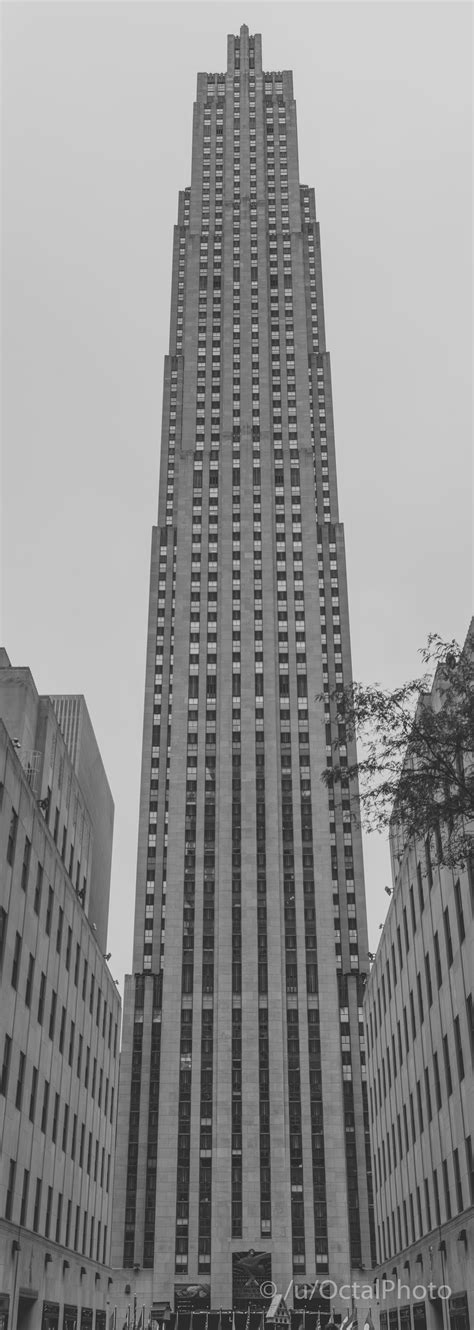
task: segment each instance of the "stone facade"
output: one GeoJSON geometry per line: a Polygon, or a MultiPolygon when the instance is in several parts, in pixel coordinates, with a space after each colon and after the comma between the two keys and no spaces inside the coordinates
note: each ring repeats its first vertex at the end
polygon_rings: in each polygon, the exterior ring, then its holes
{"type": "MultiPolygon", "coordinates": [[[[472,1122],[473,1089],[471,1056],[473,927],[472,922],[472,875],[470,865],[455,871],[439,865],[434,843],[406,843],[393,828],[391,838],[393,894],[367,987],[364,1006],[368,1049],[368,1076],[377,1236],[377,1261],[374,1277],[409,1286],[434,1287],[425,1297],[390,1289],[380,1307],[380,1327],[413,1326],[413,1330],[467,1330],[474,1324],[472,1122]],[[439,1296],[437,1290],[446,1285],[451,1292],[439,1296]]],[[[439,707],[443,695],[436,676],[431,696],[423,696],[423,706],[439,707]]]]}
{"type": "Polygon", "coordinates": [[[180,195],[173,251],[170,351],[165,363],[158,526],[153,532],[133,960],[133,972],[126,984],[114,1208],[113,1265],[133,1271],[138,1303],[179,1299],[186,1284],[202,1284],[213,1308],[257,1299],[264,1269],[282,1292],[295,1279],[331,1278],[346,1282],[352,1267],[371,1263],[371,1185],[362,1001],[368,959],[360,831],[350,815],[348,787],[330,801],[320,775],[338,732],[329,693],[351,677],[344,539],[337,501],[330,365],[325,342],[319,233],[313,192],[299,182],[296,114],[291,73],[263,73],[260,38],[243,29],[228,41],[227,72],[199,75],[194,111],[191,186],[180,195]],[[260,1252],[259,1279],[240,1282],[238,1260],[260,1252]]]}
{"type": "Polygon", "coordinates": [[[66,1326],[63,1309],[84,1309],[83,1323],[102,1327],[109,1295],[109,1262],[117,1095],[120,999],[87,909],[89,875],[94,853],[92,823],[49,699],[39,699],[29,670],[14,671],[3,652],[0,676],[0,1053],[2,1061],[0,1095],[1,1164],[0,1168],[0,1289],[11,1315],[11,1324],[19,1327],[66,1326]]]}

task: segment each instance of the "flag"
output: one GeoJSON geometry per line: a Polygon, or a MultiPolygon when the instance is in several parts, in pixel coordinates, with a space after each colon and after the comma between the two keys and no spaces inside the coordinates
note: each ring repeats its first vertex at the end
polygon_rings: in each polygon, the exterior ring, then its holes
{"type": "Polygon", "coordinates": [[[351,1330],[355,1323],[355,1318],[352,1312],[348,1311],[345,1316],[340,1326],[340,1330],[351,1330]]]}
{"type": "Polygon", "coordinates": [[[371,1314],[370,1307],[366,1314],[363,1330],[375,1330],[371,1314]]]}
{"type": "Polygon", "coordinates": [[[109,1330],[116,1330],[116,1323],[117,1309],[116,1306],[109,1316],[109,1323],[108,1321],[109,1330]]]}
{"type": "Polygon", "coordinates": [[[136,1328],[136,1330],[144,1330],[144,1324],[143,1309],[142,1309],[136,1328]]]}
{"type": "Polygon", "coordinates": [[[331,1312],[329,1321],[327,1323],[326,1330],[331,1330],[331,1327],[336,1327],[336,1325],[334,1317],[334,1308],[331,1308],[331,1312]]]}
{"type": "Polygon", "coordinates": [[[250,1305],[249,1303],[247,1314],[245,1325],[245,1330],[249,1330],[250,1324],[250,1314],[251,1316],[250,1309],[250,1305]]]}
{"type": "Polygon", "coordinates": [[[317,1322],[316,1325],[315,1330],[321,1330],[321,1319],[320,1310],[318,1310],[317,1322]]]}

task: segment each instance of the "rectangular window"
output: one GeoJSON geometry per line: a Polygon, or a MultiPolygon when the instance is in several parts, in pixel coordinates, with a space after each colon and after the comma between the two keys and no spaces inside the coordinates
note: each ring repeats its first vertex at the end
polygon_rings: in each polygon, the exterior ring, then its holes
{"type": "Polygon", "coordinates": [[[16,1161],[10,1160],[6,1195],[5,1206],[5,1217],[9,1222],[12,1218],[13,1204],[16,1169],[16,1161]]]}
{"type": "Polygon", "coordinates": [[[29,957],[25,993],[25,1005],[30,1009],[34,972],[34,956],[30,953],[29,957]]]}
{"type": "Polygon", "coordinates": [[[457,1147],[453,1151],[453,1157],[455,1180],[456,1187],[457,1207],[459,1213],[463,1210],[463,1201],[462,1184],[459,1160],[459,1155],[457,1147]]]}
{"type": "Polygon", "coordinates": [[[420,1023],[423,1024],[424,1018],[424,1009],[422,987],[421,977],[419,973],[417,973],[417,988],[418,1002],[420,1017],[420,1023]]]}
{"type": "Polygon", "coordinates": [[[45,929],[48,936],[50,936],[52,919],[53,906],[54,894],[51,885],[48,889],[48,900],[46,916],[45,923],[45,929]]]}
{"type": "Polygon", "coordinates": [[[455,1042],[457,1063],[459,1080],[462,1081],[465,1073],[464,1069],[464,1065],[459,1017],[457,1016],[454,1020],[454,1024],[455,1042]]]}
{"type": "Polygon", "coordinates": [[[38,1177],[36,1184],[33,1220],[33,1231],[38,1233],[39,1226],[41,1202],[42,1180],[38,1177]]]}
{"type": "Polygon", "coordinates": [[[26,1224],[28,1199],[29,1181],[30,1173],[29,1175],[29,1170],[25,1169],[23,1176],[23,1182],[20,1213],[20,1226],[24,1226],[26,1224]]]}
{"type": "Polygon", "coordinates": [[[19,1066],[15,1101],[15,1105],[18,1110],[21,1110],[23,1094],[24,1084],[25,1058],[25,1054],[20,1051],[19,1062],[19,1066]]]}
{"type": "Polygon", "coordinates": [[[32,1072],[31,1089],[30,1094],[29,1117],[32,1123],[34,1122],[35,1116],[37,1091],[38,1079],[38,1068],[33,1067],[32,1072]]]}
{"type": "Polygon", "coordinates": [[[451,932],[450,926],[449,911],[447,907],[443,912],[444,925],[446,948],[448,967],[450,967],[453,961],[453,954],[451,932]]]}
{"type": "Polygon", "coordinates": [[[21,955],[22,943],[22,939],[21,934],[17,932],[16,935],[12,968],[11,983],[12,987],[16,990],[18,985],[18,979],[21,955]]]}
{"type": "Polygon", "coordinates": [[[433,1001],[432,984],[431,980],[430,961],[428,953],[425,953],[425,973],[427,992],[428,1004],[431,1008],[433,1001]]]}
{"type": "Polygon", "coordinates": [[[432,1121],[432,1110],[431,1095],[429,1073],[428,1068],[425,1068],[424,1074],[425,1084],[425,1093],[427,1108],[428,1117],[428,1121],[432,1121]]]}
{"type": "Polygon", "coordinates": [[[65,1103],[64,1110],[63,1124],[62,1139],[62,1149],[64,1153],[66,1151],[68,1130],[69,1112],[69,1105],[65,1103]]]}
{"type": "Polygon", "coordinates": [[[56,949],[59,955],[61,950],[62,938],[63,927],[64,911],[60,906],[58,913],[58,919],[56,941],[56,949]]]}
{"type": "Polygon", "coordinates": [[[42,970],[41,973],[39,998],[37,1001],[37,1023],[43,1026],[44,1006],[45,992],[47,992],[47,977],[42,970]]]}
{"type": "Polygon", "coordinates": [[[49,1038],[53,1041],[54,1034],[56,1014],[57,998],[57,994],[54,990],[51,995],[51,1006],[50,1010],[49,1031],[49,1038]]]}
{"type": "Polygon", "coordinates": [[[452,1094],[453,1088],[450,1064],[448,1040],[446,1034],[443,1038],[443,1048],[445,1071],[448,1098],[452,1094]]]}
{"type": "Polygon", "coordinates": [[[441,1087],[438,1056],[437,1052],[434,1052],[433,1057],[433,1063],[435,1087],[435,1094],[437,1107],[438,1111],[441,1107],[441,1087]]]}
{"type": "Polygon", "coordinates": [[[56,1093],[55,1096],[53,1116],[52,1125],[52,1139],[54,1144],[56,1142],[57,1134],[58,1123],[59,1113],[59,1108],[60,1098],[59,1093],[56,1093]]]}
{"type": "Polygon", "coordinates": [[[44,1134],[46,1131],[47,1118],[48,1112],[49,1094],[50,1088],[49,1083],[45,1081],[43,1101],[41,1121],[41,1130],[44,1134]]]}
{"type": "Polygon", "coordinates": [[[31,848],[31,842],[26,836],[25,841],[21,877],[21,888],[26,892],[27,888],[30,862],[31,848]]]}
{"type": "Polygon", "coordinates": [[[12,808],[7,846],[7,863],[12,866],[13,864],[15,853],[18,822],[18,816],[15,810],[12,808]]]}
{"type": "Polygon", "coordinates": [[[442,982],[442,972],[439,939],[439,937],[437,930],[434,934],[434,943],[435,961],[436,973],[438,989],[441,988],[442,982]]]}
{"type": "Polygon", "coordinates": [[[465,928],[462,901],[460,882],[458,879],[455,884],[454,893],[455,891],[455,903],[457,920],[460,946],[465,938],[465,928]]]}
{"type": "Polygon", "coordinates": [[[38,863],[35,888],[34,901],[34,910],[37,915],[39,915],[40,911],[42,891],[43,873],[43,866],[38,863]]]}
{"type": "Polygon", "coordinates": [[[72,1137],[71,1142],[71,1158],[74,1162],[75,1156],[76,1145],[77,1131],[77,1114],[74,1114],[73,1123],[72,1137]]]}
{"type": "Polygon", "coordinates": [[[50,1233],[51,1214],[52,1208],[53,1190],[52,1186],[48,1186],[48,1190],[45,1221],[45,1237],[48,1238],[50,1233]]]}
{"type": "Polygon", "coordinates": [[[59,1039],[59,1050],[62,1054],[64,1047],[65,1030],[66,1020],[66,1008],[64,1005],[62,1008],[60,1028],[59,1039]]]}
{"type": "Polygon", "coordinates": [[[62,1211],[63,1197],[61,1193],[58,1196],[56,1222],[55,1239],[56,1243],[60,1243],[61,1225],[62,1211]]]}
{"type": "Polygon", "coordinates": [[[449,1178],[447,1160],[442,1161],[443,1178],[446,1212],[446,1217],[448,1221],[452,1218],[451,1202],[449,1184],[449,1178]]]}

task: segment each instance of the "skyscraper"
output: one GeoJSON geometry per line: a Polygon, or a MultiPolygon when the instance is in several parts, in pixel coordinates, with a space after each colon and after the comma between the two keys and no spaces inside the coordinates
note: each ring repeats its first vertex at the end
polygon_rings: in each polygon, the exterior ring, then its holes
{"type": "Polygon", "coordinates": [[[320,778],[335,737],[329,693],[350,680],[350,646],[343,530],[338,513],[330,369],[325,340],[320,248],[313,190],[299,183],[296,113],[291,73],[262,73],[261,38],[244,28],[228,40],[227,72],[199,75],[194,113],[191,186],[181,193],[174,237],[170,345],[165,364],[158,524],[153,532],[132,977],[126,979],[112,1264],[135,1269],[138,1303],[163,1299],[177,1306],[199,1295],[201,1306],[242,1307],[295,1280],[330,1278],[339,1283],[371,1261],[371,1180],[362,1013],[367,944],[361,840],[350,813],[348,787],[329,796],[320,778]]]}

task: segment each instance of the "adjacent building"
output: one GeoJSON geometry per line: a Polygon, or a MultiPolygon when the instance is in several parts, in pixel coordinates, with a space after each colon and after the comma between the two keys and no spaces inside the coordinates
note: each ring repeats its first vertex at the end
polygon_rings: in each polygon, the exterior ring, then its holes
{"type": "MultiPolygon", "coordinates": [[[[368,1048],[368,1075],[377,1238],[377,1265],[374,1276],[395,1286],[380,1303],[380,1330],[470,1330],[474,1322],[474,1193],[472,1147],[472,1110],[474,1101],[471,1054],[473,969],[472,864],[454,871],[439,865],[439,849],[428,837],[424,843],[406,843],[394,827],[391,836],[393,895],[366,990],[365,1013],[368,1048]]],[[[442,706],[443,678],[439,670],[430,695],[423,695],[422,706],[442,706]]]]}
{"type": "Polygon", "coordinates": [[[325,334],[320,245],[314,190],[300,183],[292,73],[263,71],[261,41],[244,27],[228,40],[226,71],[198,74],[190,186],[180,194],[174,241],[169,355],[165,359],[159,504],[152,545],[133,964],[125,989],[112,1263],[128,1272],[127,1287],[141,1304],[235,1308],[264,1305],[272,1290],[330,1276],[338,1285],[372,1261],[373,1239],[370,1150],[362,1002],[368,959],[361,837],[352,816],[349,784],[329,795],[320,778],[336,739],[346,759],[346,736],[338,730],[330,693],[352,677],[343,527],[338,508],[330,363],[325,334]]]}
{"type": "Polygon", "coordinates": [[[73,1330],[77,1326],[105,1329],[107,1303],[111,1300],[112,1278],[109,1267],[121,1001],[104,956],[109,895],[113,805],[91,727],[86,742],[93,756],[94,780],[102,785],[95,803],[89,802],[92,785],[82,784],[49,697],[39,697],[29,668],[13,668],[4,649],[0,653],[0,1128],[0,1324],[34,1330],[73,1330]],[[96,875],[96,831],[101,849],[100,866],[108,862],[110,872],[96,875]],[[112,813],[99,830],[98,810],[104,806],[112,813]],[[96,925],[97,900],[102,911],[96,925]]]}

